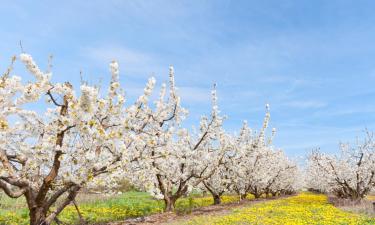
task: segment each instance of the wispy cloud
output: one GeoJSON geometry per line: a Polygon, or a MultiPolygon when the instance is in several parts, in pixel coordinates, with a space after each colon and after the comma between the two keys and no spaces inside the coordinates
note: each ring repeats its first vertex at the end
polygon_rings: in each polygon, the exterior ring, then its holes
{"type": "Polygon", "coordinates": [[[161,82],[168,80],[168,64],[174,64],[176,72],[176,81],[182,100],[182,104],[187,106],[194,120],[210,109],[210,92],[213,82],[218,83],[219,108],[230,118],[225,122],[233,130],[237,129],[244,118],[255,124],[262,123],[265,102],[271,104],[271,121],[280,131],[276,144],[290,149],[291,154],[306,146],[335,145],[341,139],[355,136],[362,126],[373,123],[375,116],[373,84],[375,75],[373,63],[375,48],[372,43],[375,38],[373,3],[359,4],[339,4],[335,1],[322,4],[315,2],[308,5],[310,13],[303,13],[307,6],[303,1],[284,4],[264,3],[257,1],[203,1],[199,0],[179,1],[157,0],[122,1],[116,0],[101,1],[95,0],[88,3],[81,1],[61,1],[57,3],[42,1],[24,1],[20,4],[9,0],[4,0],[0,12],[3,17],[12,19],[0,21],[2,41],[0,47],[1,68],[5,69],[11,56],[21,51],[18,42],[22,40],[25,50],[33,55],[37,62],[45,62],[51,52],[54,56],[54,79],[61,81],[70,80],[75,86],[79,86],[80,78],[79,73],[82,68],[84,79],[94,83],[101,78],[106,85],[109,78],[108,63],[116,58],[120,64],[120,78],[130,102],[141,93],[149,76],[157,77],[156,97],[161,82]]]}
{"type": "Polygon", "coordinates": [[[211,101],[211,93],[210,89],[201,88],[193,87],[181,86],[183,87],[178,87],[178,91],[181,96],[181,99],[183,103],[192,104],[198,104],[196,103],[203,104],[201,103],[210,105],[211,101]]]}
{"type": "Polygon", "coordinates": [[[311,108],[315,109],[322,108],[328,105],[326,104],[328,103],[324,102],[315,100],[307,100],[305,101],[301,100],[299,101],[291,101],[283,103],[281,105],[293,108],[306,109],[311,109],[311,108]]]}
{"type": "Polygon", "coordinates": [[[82,56],[97,63],[110,62],[113,60],[117,60],[119,63],[121,68],[124,68],[128,76],[145,77],[149,77],[154,74],[154,76],[162,71],[167,71],[168,67],[163,68],[162,63],[158,60],[156,55],[139,51],[118,45],[103,45],[105,46],[89,47],[84,48],[80,51],[82,56]]]}
{"type": "Polygon", "coordinates": [[[120,46],[102,46],[98,47],[89,47],[82,50],[82,53],[87,57],[92,59],[96,61],[102,62],[106,61],[117,60],[121,62],[125,62],[129,64],[137,64],[142,63],[144,64],[149,63],[150,59],[151,59],[150,55],[133,50],[120,46]]]}

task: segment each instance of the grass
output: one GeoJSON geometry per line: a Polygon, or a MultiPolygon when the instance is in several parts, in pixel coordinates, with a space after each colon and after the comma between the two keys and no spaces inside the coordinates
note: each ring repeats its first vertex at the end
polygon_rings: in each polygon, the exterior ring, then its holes
{"type": "MultiPolygon", "coordinates": [[[[79,208],[85,220],[90,223],[101,223],[113,221],[118,221],[133,217],[145,216],[148,215],[162,212],[164,208],[164,202],[162,201],[153,199],[148,193],[142,192],[131,191],[116,196],[108,197],[101,195],[79,195],[77,201],[79,205],[79,208]]],[[[15,225],[24,225],[28,224],[28,211],[26,207],[24,199],[21,198],[16,200],[3,196],[1,198],[0,211],[0,224],[15,225]]],[[[195,208],[211,205],[213,204],[213,200],[211,196],[203,197],[195,194],[193,196],[180,199],[176,202],[176,212],[180,214],[189,213],[195,208]]],[[[59,216],[60,220],[68,224],[74,224],[80,221],[74,206],[68,206],[59,216]]],[[[224,204],[238,201],[240,199],[236,196],[228,196],[222,196],[222,201],[224,204]]],[[[253,199],[253,196],[249,195],[247,199],[253,199]]]]}
{"type": "Polygon", "coordinates": [[[370,201],[374,201],[375,203],[375,195],[370,195],[365,198],[370,201]]]}
{"type": "MultiPolygon", "coordinates": [[[[290,224],[297,225],[308,224],[318,224],[325,225],[336,224],[349,225],[354,224],[363,225],[375,224],[375,219],[362,215],[344,211],[335,207],[327,201],[327,196],[308,193],[302,193],[297,196],[260,203],[240,209],[233,210],[231,214],[220,216],[199,216],[185,224],[257,224],[267,225],[290,224]]],[[[163,201],[153,199],[148,193],[132,191],[115,196],[91,195],[85,194],[79,195],[77,200],[81,212],[88,223],[103,223],[113,221],[120,221],[129,218],[149,215],[162,212],[164,207],[163,201]]],[[[25,205],[24,199],[12,199],[0,195],[0,224],[15,225],[24,225],[28,224],[28,211],[25,205]]],[[[195,208],[206,206],[213,204],[211,196],[201,196],[196,194],[189,197],[179,199],[176,204],[176,213],[189,213],[195,208]]],[[[68,224],[74,224],[78,222],[78,217],[74,206],[68,206],[59,217],[60,220],[68,224]]],[[[222,197],[222,203],[233,203],[240,199],[236,196],[227,195],[222,197]]],[[[249,195],[247,199],[253,199],[253,196],[249,195]]]]}
{"type": "Polygon", "coordinates": [[[366,198],[359,202],[354,202],[348,199],[340,199],[334,196],[331,196],[328,198],[331,203],[335,206],[346,211],[347,211],[359,214],[366,214],[366,215],[374,217],[375,213],[373,203],[375,199],[375,196],[366,196],[366,198]]]}
{"type": "Polygon", "coordinates": [[[197,224],[202,225],[206,224],[209,225],[215,224],[215,225],[238,224],[244,225],[248,224],[275,225],[358,225],[366,225],[375,224],[375,218],[371,218],[364,215],[356,214],[344,211],[335,207],[327,201],[327,197],[323,195],[308,193],[302,193],[296,196],[257,204],[242,209],[234,210],[229,214],[221,216],[199,216],[185,223],[191,225],[197,224]]]}

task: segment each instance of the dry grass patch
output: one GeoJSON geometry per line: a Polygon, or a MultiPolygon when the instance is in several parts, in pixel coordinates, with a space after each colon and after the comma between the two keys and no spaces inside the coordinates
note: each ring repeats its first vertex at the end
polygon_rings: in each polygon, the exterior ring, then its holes
{"type": "Polygon", "coordinates": [[[375,217],[375,207],[374,209],[375,196],[369,196],[361,201],[357,201],[357,202],[349,200],[350,199],[340,199],[336,197],[332,196],[329,197],[329,202],[330,202],[335,206],[346,211],[347,211],[359,214],[364,214],[371,217],[375,217]]]}

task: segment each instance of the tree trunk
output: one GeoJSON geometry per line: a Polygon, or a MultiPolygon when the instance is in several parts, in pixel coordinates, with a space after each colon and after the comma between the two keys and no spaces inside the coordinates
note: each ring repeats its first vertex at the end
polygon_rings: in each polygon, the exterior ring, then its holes
{"type": "Polygon", "coordinates": [[[240,197],[241,200],[245,200],[247,196],[247,194],[241,194],[240,197]]]}
{"type": "Polygon", "coordinates": [[[165,207],[165,212],[170,212],[174,211],[175,208],[176,198],[167,196],[164,197],[165,207]]]}
{"type": "Polygon", "coordinates": [[[255,198],[255,199],[259,199],[261,196],[261,194],[257,192],[253,194],[255,198]]]}
{"type": "Polygon", "coordinates": [[[204,183],[205,186],[208,191],[209,191],[213,198],[214,203],[212,204],[217,205],[221,204],[221,198],[220,198],[222,194],[218,193],[214,191],[213,190],[212,188],[204,183]]]}
{"type": "Polygon", "coordinates": [[[30,225],[49,225],[45,222],[46,216],[46,215],[43,208],[41,207],[37,207],[32,209],[31,209],[29,213],[30,219],[30,225]]]}
{"type": "Polygon", "coordinates": [[[357,194],[352,194],[354,195],[350,196],[351,201],[358,204],[359,203],[362,201],[363,197],[361,197],[361,196],[357,194]]]}
{"type": "Polygon", "coordinates": [[[214,205],[218,205],[221,204],[221,200],[220,195],[216,194],[213,194],[214,205]]]}

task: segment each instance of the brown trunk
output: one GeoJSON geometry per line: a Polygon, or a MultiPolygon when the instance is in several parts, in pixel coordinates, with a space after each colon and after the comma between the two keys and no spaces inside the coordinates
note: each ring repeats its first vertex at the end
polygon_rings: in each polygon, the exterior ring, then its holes
{"type": "Polygon", "coordinates": [[[38,207],[30,210],[29,214],[30,218],[30,225],[47,225],[49,224],[45,223],[46,215],[44,209],[42,207],[38,207]]]}
{"type": "Polygon", "coordinates": [[[214,205],[218,205],[221,204],[221,200],[220,195],[219,195],[215,194],[217,195],[213,195],[214,205]]]}
{"type": "Polygon", "coordinates": [[[359,203],[362,201],[363,197],[360,196],[356,194],[355,194],[350,197],[350,198],[352,202],[359,203]]]}
{"type": "Polygon", "coordinates": [[[173,197],[166,196],[164,197],[165,207],[165,212],[170,212],[174,211],[175,207],[175,205],[176,199],[173,197]]]}
{"type": "Polygon", "coordinates": [[[245,200],[247,196],[247,194],[243,194],[240,196],[241,200],[245,200]]]}
{"type": "Polygon", "coordinates": [[[261,194],[259,193],[254,193],[255,200],[256,199],[257,199],[261,197],[261,194]]]}

